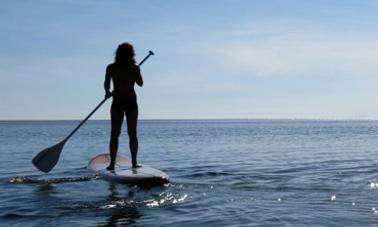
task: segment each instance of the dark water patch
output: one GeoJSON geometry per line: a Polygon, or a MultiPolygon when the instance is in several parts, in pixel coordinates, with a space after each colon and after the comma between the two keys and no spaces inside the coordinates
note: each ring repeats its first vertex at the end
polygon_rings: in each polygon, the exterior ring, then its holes
{"type": "Polygon", "coordinates": [[[217,177],[230,176],[234,175],[234,174],[226,172],[220,171],[196,171],[188,174],[180,175],[180,177],[185,178],[185,177],[192,178],[209,177],[217,177]]]}

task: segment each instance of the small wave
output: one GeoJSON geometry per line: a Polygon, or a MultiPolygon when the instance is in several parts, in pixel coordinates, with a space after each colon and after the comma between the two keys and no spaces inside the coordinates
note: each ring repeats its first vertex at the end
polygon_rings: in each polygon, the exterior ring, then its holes
{"type": "Polygon", "coordinates": [[[8,213],[4,215],[1,217],[7,218],[11,218],[9,219],[15,218],[13,219],[20,218],[27,216],[27,215],[20,214],[16,213],[8,213]]]}
{"type": "Polygon", "coordinates": [[[53,178],[43,179],[27,176],[17,176],[13,177],[8,180],[9,183],[24,184],[22,183],[37,184],[42,184],[57,183],[76,182],[81,182],[94,180],[101,179],[96,175],[92,175],[94,176],[85,176],[71,177],[53,178]]]}
{"type": "Polygon", "coordinates": [[[208,176],[212,177],[219,176],[229,176],[234,174],[228,172],[214,171],[202,171],[204,172],[200,172],[189,174],[183,175],[186,177],[199,177],[208,176]]]}
{"type": "Polygon", "coordinates": [[[100,206],[101,210],[102,209],[127,208],[145,206],[150,208],[173,204],[183,203],[188,197],[188,193],[181,193],[165,192],[154,198],[146,198],[141,200],[135,199],[137,200],[131,199],[124,199],[114,200],[100,206]]]}

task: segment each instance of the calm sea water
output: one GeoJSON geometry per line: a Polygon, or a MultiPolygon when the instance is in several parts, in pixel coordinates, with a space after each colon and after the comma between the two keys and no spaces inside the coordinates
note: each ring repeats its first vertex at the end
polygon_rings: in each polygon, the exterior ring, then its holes
{"type": "MultiPolygon", "coordinates": [[[[118,226],[122,225],[139,226],[343,226],[377,226],[378,219],[378,121],[342,121],[246,120],[214,120],[210,121],[140,121],[139,127],[140,149],[139,158],[140,162],[162,170],[170,175],[172,181],[169,185],[147,189],[110,183],[97,178],[86,167],[89,160],[97,154],[107,152],[110,126],[108,121],[89,121],[67,142],[58,164],[49,174],[38,172],[31,163],[33,156],[43,149],[61,141],[80,121],[24,121],[0,122],[0,226],[118,226]]],[[[120,146],[120,153],[129,157],[128,142],[124,129],[120,146]]]]}

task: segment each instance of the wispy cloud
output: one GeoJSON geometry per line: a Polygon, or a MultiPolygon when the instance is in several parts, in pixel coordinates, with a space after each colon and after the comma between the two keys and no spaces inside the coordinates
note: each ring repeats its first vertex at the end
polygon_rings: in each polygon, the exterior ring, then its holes
{"type": "Polygon", "coordinates": [[[313,28],[297,28],[293,26],[282,27],[282,24],[268,26],[264,23],[261,25],[255,25],[250,28],[234,29],[224,32],[223,38],[210,44],[212,53],[216,53],[221,64],[239,72],[246,73],[258,76],[277,76],[297,74],[348,75],[360,75],[366,73],[370,73],[378,68],[378,43],[375,36],[369,36],[365,33],[361,35],[359,34],[337,31],[332,31],[313,28]]]}

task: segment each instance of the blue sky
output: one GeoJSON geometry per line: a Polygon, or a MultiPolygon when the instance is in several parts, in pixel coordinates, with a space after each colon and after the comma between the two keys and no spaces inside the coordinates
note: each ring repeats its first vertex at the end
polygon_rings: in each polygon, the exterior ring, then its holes
{"type": "MultiPolygon", "coordinates": [[[[378,1],[340,0],[329,1],[275,0],[258,1],[250,0],[199,0],[179,1],[175,0],[95,1],[38,1],[0,1],[0,120],[32,119],[83,119],[103,98],[103,85],[105,66],[113,61],[115,49],[119,43],[127,41],[135,45],[137,61],[142,59],[150,49],[156,53],[142,68],[145,84],[143,88],[137,88],[141,119],[241,118],[378,118],[378,107],[375,103],[378,98],[378,1]]],[[[108,119],[110,105],[110,100],[94,115],[94,119],[108,119]]]]}

